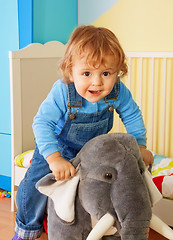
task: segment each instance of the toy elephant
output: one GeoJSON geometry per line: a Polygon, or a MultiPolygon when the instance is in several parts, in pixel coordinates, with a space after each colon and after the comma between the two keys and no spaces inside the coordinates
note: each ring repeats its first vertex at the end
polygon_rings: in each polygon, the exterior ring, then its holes
{"type": "MultiPolygon", "coordinates": [[[[159,200],[161,196],[151,179],[142,160],[139,148],[135,139],[131,134],[113,133],[99,136],[89,141],[81,150],[72,162],[74,166],[78,166],[78,171],[76,176],[67,181],[55,181],[53,174],[49,174],[40,180],[36,186],[40,192],[49,196],[47,209],[48,213],[48,235],[50,240],[97,240],[101,239],[108,240],[147,240],[150,223],[157,232],[156,224],[151,221],[152,215],[152,205],[159,200]]],[[[169,233],[169,239],[173,239],[172,230],[165,224],[169,233]]],[[[162,220],[160,220],[155,217],[158,222],[162,220]]]]}

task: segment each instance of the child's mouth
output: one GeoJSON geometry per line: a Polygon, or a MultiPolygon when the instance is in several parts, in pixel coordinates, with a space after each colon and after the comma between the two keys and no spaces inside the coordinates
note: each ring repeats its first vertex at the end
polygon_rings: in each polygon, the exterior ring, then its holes
{"type": "Polygon", "coordinates": [[[93,95],[98,95],[102,92],[99,90],[100,91],[95,91],[89,90],[89,92],[93,95]]]}

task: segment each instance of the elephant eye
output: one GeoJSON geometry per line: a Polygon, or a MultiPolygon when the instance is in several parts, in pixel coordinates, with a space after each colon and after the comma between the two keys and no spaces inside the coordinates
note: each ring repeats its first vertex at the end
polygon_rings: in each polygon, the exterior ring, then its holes
{"type": "Polygon", "coordinates": [[[111,180],[112,178],[112,173],[109,172],[105,174],[105,179],[107,180],[111,180]]]}

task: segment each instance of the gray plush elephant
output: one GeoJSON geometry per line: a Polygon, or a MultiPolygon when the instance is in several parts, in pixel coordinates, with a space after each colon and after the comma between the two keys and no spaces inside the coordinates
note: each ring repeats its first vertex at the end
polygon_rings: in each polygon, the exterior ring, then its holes
{"type": "Polygon", "coordinates": [[[36,186],[40,192],[49,196],[47,209],[48,213],[48,235],[50,240],[97,240],[101,239],[108,240],[148,240],[148,232],[152,215],[152,204],[162,197],[155,187],[143,162],[138,145],[135,139],[132,135],[119,133],[112,133],[99,136],[89,141],[85,145],[72,162],[74,166],[78,168],[76,176],[67,181],[55,181],[53,175],[49,174],[40,180],[36,186]]]}

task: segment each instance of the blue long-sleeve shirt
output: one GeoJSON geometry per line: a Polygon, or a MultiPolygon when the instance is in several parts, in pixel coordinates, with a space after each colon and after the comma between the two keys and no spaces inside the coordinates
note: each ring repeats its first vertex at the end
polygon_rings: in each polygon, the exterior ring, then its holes
{"type": "MultiPolygon", "coordinates": [[[[66,120],[68,111],[67,104],[68,99],[67,95],[67,86],[63,82],[63,80],[57,80],[54,84],[46,99],[42,103],[35,117],[34,116],[33,129],[34,133],[36,142],[38,146],[40,152],[45,158],[51,154],[55,152],[59,151],[57,141],[56,133],[60,132],[66,120]]],[[[142,145],[146,145],[146,131],[141,113],[138,106],[133,99],[131,94],[127,87],[120,81],[120,88],[119,93],[117,98],[114,102],[114,108],[119,115],[128,133],[135,136],[138,144],[142,145]]],[[[89,102],[85,99],[82,99],[82,108],[79,109],[78,112],[85,113],[91,113],[98,112],[102,110],[107,107],[107,103],[102,99],[97,102],[93,103],[89,102]]]]}

